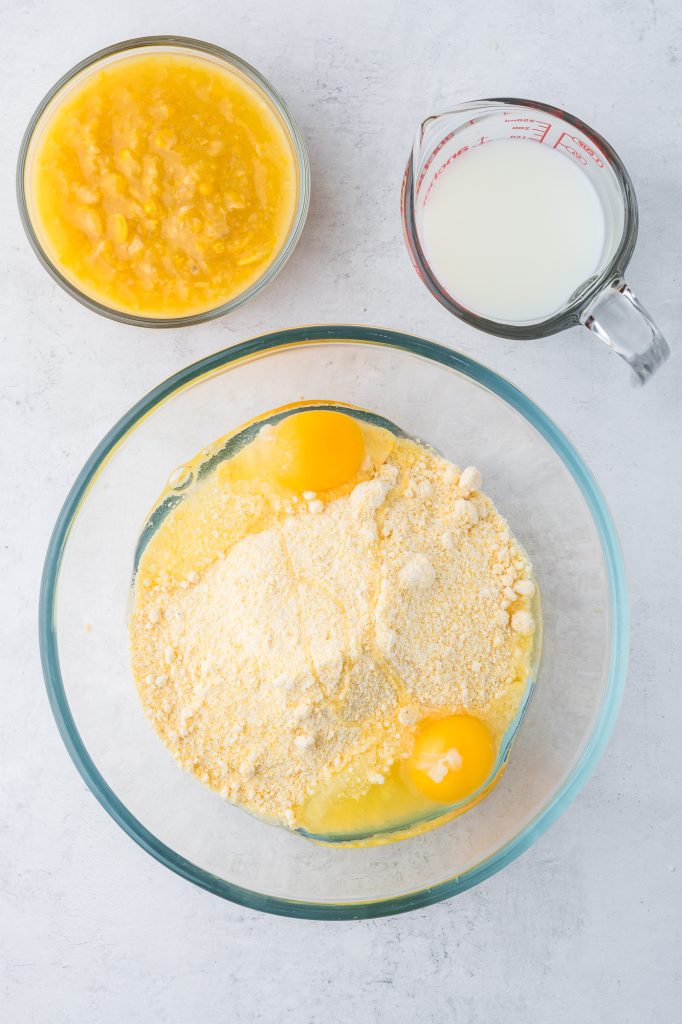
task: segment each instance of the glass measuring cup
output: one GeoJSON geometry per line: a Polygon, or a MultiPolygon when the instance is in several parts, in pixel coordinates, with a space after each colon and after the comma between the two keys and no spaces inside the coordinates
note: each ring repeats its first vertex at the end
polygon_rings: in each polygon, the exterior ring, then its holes
{"type": "Polygon", "coordinates": [[[428,117],[419,128],[403,180],[401,207],[405,240],[415,269],[432,294],[452,313],[473,326],[500,337],[526,339],[543,337],[581,323],[631,365],[634,384],[644,384],[669,355],[668,343],[623,278],[637,239],[638,211],[633,185],[621,160],[609,144],[584,122],[557,108],[524,99],[497,98],[468,102],[442,114],[428,117]],[[600,262],[594,273],[567,297],[562,307],[550,316],[535,320],[504,322],[476,314],[457,301],[437,278],[427,258],[423,244],[423,212],[429,190],[441,170],[479,145],[503,139],[513,139],[551,147],[567,156],[588,177],[602,207],[606,231],[600,262]]]}

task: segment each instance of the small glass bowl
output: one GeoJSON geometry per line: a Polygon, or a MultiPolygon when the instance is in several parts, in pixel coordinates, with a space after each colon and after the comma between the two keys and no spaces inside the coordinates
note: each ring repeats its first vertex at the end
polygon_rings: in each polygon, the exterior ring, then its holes
{"type": "Polygon", "coordinates": [[[17,199],[22,223],[32,248],[47,271],[62,288],[86,307],[113,320],[130,325],[159,328],[185,326],[212,320],[233,310],[259,292],[276,276],[291,255],[301,235],[308,211],[310,195],[310,167],[303,136],[285,102],[276,90],[257,70],[237,56],[213,44],[185,37],[166,35],[135,38],[111,45],[85,58],[63,76],[40,102],[29,123],[20,146],[17,169],[17,199]],[[227,67],[230,71],[247,80],[259,93],[278,117],[289,139],[296,164],[298,180],[298,198],[288,235],[276,256],[254,283],[234,298],[211,309],[189,315],[164,318],[136,315],[103,304],[81,290],[61,272],[45,251],[31,217],[30,186],[30,170],[37,140],[52,113],[74,86],[103,66],[128,57],[133,53],[140,53],[164,52],[201,56],[227,67]]]}
{"type": "Polygon", "coordinates": [[[171,377],[134,405],[101,442],[80,473],[58,519],[47,554],[41,591],[40,632],[42,662],[51,705],[66,747],[93,794],[130,837],[170,869],[219,896],[256,909],[296,917],[343,919],[393,914],[451,897],[497,872],[532,844],[570,803],[595,766],[615,721],[627,663],[627,601],[621,557],[611,517],[591,474],[570,443],[539,408],[505,379],[465,356],[413,336],[377,328],[329,325],[278,331],[209,356],[171,377]],[[465,814],[422,835],[389,845],[355,847],[323,846],[243,812],[178,767],[149,724],[139,702],[130,667],[127,619],[133,562],[141,528],[170,474],[180,488],[186,477],[173,475],[207,444],[269,410],[310,400],[333,402],[369,410],[433,446],[453,462],[480,466],[485,488],[530,556],[542,594],[543,652],[537,682],[504,774],[488,796],[465,814]]]}

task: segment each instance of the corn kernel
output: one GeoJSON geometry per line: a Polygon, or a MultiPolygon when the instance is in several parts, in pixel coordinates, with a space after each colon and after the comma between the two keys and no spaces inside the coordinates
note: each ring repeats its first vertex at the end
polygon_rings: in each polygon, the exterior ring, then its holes
{"type": "Polygon", "coordinates": [[[244,198],[232,192],[227,192],[225,195],[225,205],[228,210],[237,209],[243,209],[245,206],[244,198]]]}
{"type": "Polygon", "coordinates": [[[93,204],[97,202],[98,196],[96,192],[84,186],[78,186],[74,189],[80,201],[86,204],[93,204]]]}
{"type": "Polygon", "coordinates": [[[119,152],[119,163],[124,173],[128,176],[139,173],[139,165],[133,154],[129,148],[125,148],[119,152]]]}
{"type": "Polygon", "coordinates": [[[114,213],[109,220],[109,233],[114,243],[121,244],[125,242],[128,235],[128,226],[126,218],[120,213],[114,213]]]}
{"type": "Polygon", "coordinates": [[[268,254],[264,252],[258,252],[251,255],[247,256],[241,258],[236,261],[237,266],[246,266],[258,261],[264,258],[268,254]]]}
{"type": "Polygon", "coordinates": [[[102,181],[102,190],[105,194],[109,195],[123,192],[125,183],[124,179],[120,174],[111,172],[105,175],[102,181]]]}
{"type": "Polygon", "coordinates": [[[83,211],[81,223],[85,232],[92,235],[101,236],[103,231],[102,219],[98,212],[92,209],[87,209],[83,211]]]}
{"type": "Polygon", "coordinates": [[[171,149],[176,140],[176,136],[173,133],[166,129],[161,129],[156,133],[155,140],[155,144],[162,149],[171,149]]]}

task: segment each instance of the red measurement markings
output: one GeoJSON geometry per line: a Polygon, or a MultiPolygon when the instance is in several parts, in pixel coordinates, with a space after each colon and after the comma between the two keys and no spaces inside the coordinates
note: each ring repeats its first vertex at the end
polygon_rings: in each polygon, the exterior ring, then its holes
{"type": "MultiPolygon", "coordinates": [[[[424,166],[418,179],[416,191],[418,195],[428,170],[436,156],[443,148],[454,136],[456,132],[469,127],[476,123],[472,119],[450,132],[442,139],[430,154],[424,166]]],[[[489,141],[485,136],[481,136],[481,140],[473,145],[479,145],[489,141]]]]}
{"type": "Polygon", "coordinates": [[[510,112],[505,112],[504,117],[505,124],[509,125],[511,130],[510,138],[524,138],[543,143],[551,129],[551,123],[531,118],[526,118],[513,116],[510,112]]]}
{"type": "Polygon", "coordinates": [[[430,193],[435,183],[449,165],[471,148],[468,146],[463,146],[446,160],[435,173],[431,181],[430,182],[423,199],[423,205],[425,205],[428,199],[430,193]]]}
{"type": "Polygon", "coordinates": [[[604,162],[599,154],[587,143],[579,135],[572,135],[563,131],[561,135],[554,145],[555,150],[560,148],[564,150],[581,164],[587,167],[588,159],[592,160],[597,167],[604,168],[604,162]]]}
{"type": "MultiPolygon", "coordinates": [[[[470,146],[466,145],[462,147],[445,161],[434,175],[424,196],[423,205],[425,205],[431,190],[436,181],[440,176],[449,164],[469,150],[482,146],[493,140],[483,134],[479,139],[470,146]]],[[[454,132],[446,138],[432,154],[424,168],[419,180],[419,185],[421,185],[427,169],[437,152],[454,134],[454,132]]]]}
{"type": "Polygon", "coordinates": [[[417,184],[417,195],[419,192],[423,182],[429,168],[439,151],[453,138],[455,131],[453,130],[440,141],[428,158],[419,177],[417,184]]]}

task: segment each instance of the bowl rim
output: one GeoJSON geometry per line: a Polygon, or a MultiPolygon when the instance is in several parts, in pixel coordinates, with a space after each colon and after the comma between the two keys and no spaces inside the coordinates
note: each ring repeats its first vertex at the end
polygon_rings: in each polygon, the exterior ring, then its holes
{"type": "Polygon", "coordinates": [[[376,327],[336,324],[290,328],[261,335],[203,358],[170,376],[135,404],[105,435],[81,470],[59,514],[48,546],[41,583],[39,607],[39,634],[41,661],[50,705],[64,744],[82,778],[106,811],[134,841],[165,866],[207,891],[245,907],[288,917],[324,920],[349,920],[386,916],[421,908],[465,891],[505,867],[536,841],[569,805],[593,772],[612,731],[620,704],[627,667],[629,619],[624,567],[614,523],[593,476],[575,448],[546,414],[507,379],[461,353],[410,334],[376,327]],[[229,365],[295,347],[319,345],[326,342],[367,344],[401,350],[454,370],[494,393],[528,421],[553,448],[577,484],[592,516],[599,537],[611,606],[611,645],[605,693],[588,742],[575,765],[549,803],[501,848],[462,874],[431,886],[396,896],[357,902],[329,903],[275,897],[228,882],[184,858],[163,843],[130,813],[97,769],[80,736],[68,704],[60,668],[55,623],[55,609],[60,568],[71,527],[94,480],[120,443],[153,408],[177,391],[229,365]]]}
{"type": "Polygon", "coordinates": [[[283,268],[299,242],[308,214],[311,191],[310,163],[303,134],[286,102],[275,88],[257,69],[237,55],[215,44],[190,37],[175,35],[152,35],[123,40],[101,49],[85,57],[60,77],[39,102],[28,123],[21,141],[16,167],[16,195],[21,222],[31,247],[44,269],[73,298],[92,311],[126,325],[154,328],[180,327],[211,321],[232,311],[256,295],[272,281],[283,268]],[[289,138],[298,176],[298,199],[287,234],[274,258],[250,286],[231,299],[203,312],[164,318],[129,313],[115,308],[90,296],[62,272],[45,250],[31,219],[26,182],[27,162],[35,134],[52,102],[74,79],[111,58],[122,59],[134,55],[138,50],[155,50],[164,52],[183,50],[188,53],[213,59],[244,77],[278,115],[289,138]]]}

